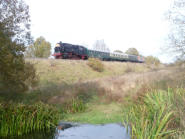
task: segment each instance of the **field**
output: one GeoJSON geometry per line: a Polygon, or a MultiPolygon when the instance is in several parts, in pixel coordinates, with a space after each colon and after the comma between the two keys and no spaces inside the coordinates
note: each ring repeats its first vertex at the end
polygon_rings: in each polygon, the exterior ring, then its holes
{"type": "Polygon", "coordinates": [[[60,118],[59,120],[68,121],[72,121],[84,123],[91,123],[93,124],[119,122],[126,123],[133,127],[133,138],[150,138],[175,137],[184,138],[185,121],[184,117],[185,91],[184,89],[185,85],[185,76],[184,67],[158,65],[158,66],[136,63],[106,62],[102,62],[104,69],[101,73],[94,70],[88,65],[88,61],[63,60],[43,59],[27,59],[26,61],[34,64],[37,72],[39,82],[37,87],[31,88],[28,92],[15,96],[0,97],[0,100],[5,101],[11,100],[14,103],[22,103],[25,105],[31,105],[39,102],[50,105],[58,109],[58,113],[60,118]],[[161,121],[167,121],[162,125],[158,124],[155,122],[161,123],[161,121]],[[146,128],[141,129],[144,125],[146,128]],[[146,114],[150,114],[149,118],[146,114]],[[161,108],[165,110],[161,111],[160,112],[161,108]],[[151,107],[155,105],[157,107],[151,107]]]}

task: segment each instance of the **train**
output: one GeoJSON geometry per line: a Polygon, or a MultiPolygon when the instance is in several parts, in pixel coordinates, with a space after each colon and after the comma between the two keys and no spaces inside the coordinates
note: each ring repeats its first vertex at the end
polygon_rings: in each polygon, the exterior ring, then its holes
{"type": "Polygon", "coordinates": [[[70,59],[87,60],[89,58],[97,58],[104,61],[114,61],[131,62],[144,63],[145,61],[143,56],[139,56],[127,54],[126,53],[108,52],[104,52],[95,50],[87,49],[86,47],[79,45],[73,45],[73,44],[58,42],[60,43],[57,43],[54,49],[54,54],[52,55],[56,58],[54,59],[70,59]]]}

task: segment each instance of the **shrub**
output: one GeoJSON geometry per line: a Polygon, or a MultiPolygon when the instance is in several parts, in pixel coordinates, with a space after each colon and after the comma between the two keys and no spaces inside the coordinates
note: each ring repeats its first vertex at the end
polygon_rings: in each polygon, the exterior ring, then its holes
{"type": "Polygon", "coordinates": [[[96,71],[101,72],[104,70],[104,66],[102,62],[98,59],[94,58],[89,58],[88,61],[88,63],[87,63],[92,69],[96,71]]]}
{"type": "Polygon", "coordinates": [[[24,59],[21,64],[18,66],[13,64],[9,67],[4,66],[8,69],[6,70],[5,68],[0,75],[0,82],[1,80],[0,89],[0,93],[21,93],[36,86],[38,82],[38,78],[36,74],[36,71],[34,67],[31,63],[26,63],[25,64],[24,59]]]}
{"type": "Polygon", "coordinates": [[[158,66],[160,64],[160,60],[156,57],[152,56],[148,56],[145,58],[145,62],[149,65],[153,65],[158,66]]]}

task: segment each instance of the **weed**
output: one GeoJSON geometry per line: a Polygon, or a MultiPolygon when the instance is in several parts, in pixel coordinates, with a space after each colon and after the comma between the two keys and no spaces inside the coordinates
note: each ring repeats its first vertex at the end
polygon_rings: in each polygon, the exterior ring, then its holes
{"type": "Polygon", "coordinates": [[[104,66],[102,62],[98,59],[94,58],[89,58],[88,61],[88,63],[87,63],[92,69],[96,71],[101,72],[104,70],[104,66]]]}
{"type": "Polygon", "coordinates": [[[1,103],[0,106],[0,136],[17,136],[35,131],[44,130],[48,130],[55,126],[57,123],[59,119],[59,113],[57,109],[53,107],[42,103],[41,102],[31,105],[27,105],[19,103],[20,104],[9,104],[1,103]]]}
{"type": "MultiPolygon", "coordinates": [[[[141,101],[141,97],[137,102],[132,102],[128,105],[127,103],[127,109],[124,109],[124,121],[125,121],[131,125],[133,138],[152,139],[165,138],[170,136],[184,129],[184,127],[181,127],[181,130],[179,129],[180,125],[179,119],[182,118],[179,112],[179,115],[178,112],[176,103],[176,97],[184,97],[185,90],[183,89],[171,90],[173,89],[168,89],[168,91],[153,91],[145,94],[141,101]],[[174,128],[174,125],[176,125],[176,128],[174,128]]],[[[182,103],[183,102],[185,100],[181,100],[182,103]]]]}
{"type": "Polygon", "coordinates": [[[76,98],[72,98],[69,102],[68,100],[67,104],[64,105],[66,106],[64,106],[67,113],[74,113],[81,112],[85,111],[86,107],[85,103],[80,99],[78,97],[76,98]]]}

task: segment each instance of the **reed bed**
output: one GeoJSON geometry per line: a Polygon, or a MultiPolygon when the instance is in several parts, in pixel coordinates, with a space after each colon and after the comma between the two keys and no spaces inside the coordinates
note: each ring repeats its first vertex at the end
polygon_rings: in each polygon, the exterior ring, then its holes
{"type": "Polygon", "coordinates": [[[75,98],[73,98],[67,102],[64,106],[65,113],[73,113],[84,112],[86,108],[86,106],[85,102],[81,99],[77,97],[75,98]]]}
{"type": "Polygon", "coordinates": [[[137,138],[148,139],[171,138],[173,138],[173,136],[181,136],[185,130],[185,125],[181,124],[184,123],[184,116],[185,112],[183,113],[185,106],[184,107],[185,101],[185,89],[179,88],[180,89],[172,90],[174,89],[169,89],[166,91],[152,91],[148,93],[147,93],[136,101],[132,101],[129,105],[127,103],[127,108],[124,108],[124,120],[125,122],[130,124],[126,124],[126,125],[131,127],[132,131],[132,137],[133,139],[137,138]]]}
{"type": "Polygon", "coordinates": [[[40,102],[32,105],[18,104],[5,104],[1,103],[0,106],[0,137],[5,136],[18,136],[29,133],[34,131],[49,130],[56,125],[59,119],[59,111],[54,107],[40,102]]]}

